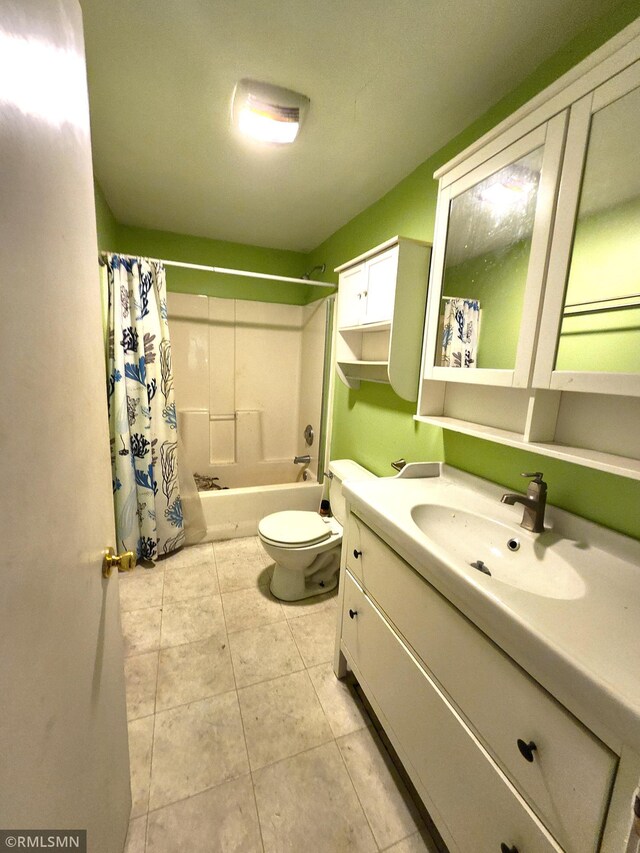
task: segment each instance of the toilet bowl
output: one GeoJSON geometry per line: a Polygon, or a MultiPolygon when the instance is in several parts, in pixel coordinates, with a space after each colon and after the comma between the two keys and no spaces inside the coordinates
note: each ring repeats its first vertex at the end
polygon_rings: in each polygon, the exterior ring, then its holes
{"type": "Polygon", "coordinates": [[[266,552],[276,562],[270,588],[273,596],[285,601],[295,601],[330,591],[337,586],[342,536],[342,526],[345,522],[346,508],[342,492],[342,484],[344,480],[371,478],[376,476],[351,460],[335,460],[329,464],[330,479],[329,496],[333,517],[323,517],[313,511],[287,511],[274,513],[263,518],[258,525],[258,535],[266,552]]]}

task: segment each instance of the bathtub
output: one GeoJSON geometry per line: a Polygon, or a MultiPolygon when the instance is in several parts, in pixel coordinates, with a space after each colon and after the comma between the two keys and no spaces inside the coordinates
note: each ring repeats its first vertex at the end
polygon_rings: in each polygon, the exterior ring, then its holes
{"type": "Polygon", "coordinates": [[[315,481],[300,481],[281,484],[244,487],[199,492],[201,498],[207,529],[206,535],[202,542],[256,535],[259,521],[268,514],[285,510],[304,510],[317,511],[322,497],[323,486],[315,481]]]}

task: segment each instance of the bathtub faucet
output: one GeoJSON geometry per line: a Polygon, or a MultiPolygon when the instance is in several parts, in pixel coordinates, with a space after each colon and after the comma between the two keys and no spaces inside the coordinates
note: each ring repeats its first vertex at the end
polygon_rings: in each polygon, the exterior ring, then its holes
{"type": "Polygon", "coordinates": [[[308,455],[294,456],[294,464],[298,464],[309,465],[311,462],[311,457],[307,454],[308,455]]]}

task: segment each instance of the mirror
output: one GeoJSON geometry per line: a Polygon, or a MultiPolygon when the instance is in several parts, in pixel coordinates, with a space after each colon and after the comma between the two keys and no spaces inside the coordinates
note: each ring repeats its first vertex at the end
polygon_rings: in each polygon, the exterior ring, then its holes
{"type": "Polygon", "coordinates": [[[594,113],[592,118],[559,339],[555,365],[555,370],[640,373],[640,157],[637,152],[640,135],[640,89],[636,89],[594,113]]]}
{"type": "Polygon", "coordinates": [[[450,204],[440,312],[440,335],[434,363],[439,367],[484,368],[513,370],[515,366],[543,157],[543,147],[539,147],[490,175],[453,198],[450,204]]]}

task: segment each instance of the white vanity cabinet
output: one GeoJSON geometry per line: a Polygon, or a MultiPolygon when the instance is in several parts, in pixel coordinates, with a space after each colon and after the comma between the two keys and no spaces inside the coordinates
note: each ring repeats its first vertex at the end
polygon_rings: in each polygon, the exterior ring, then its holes
{"type": "Polygon", "coordinates": [[[450,850],[462,853],[540,853],[551,850],[572,853],[597,853],[600,843],[619,758],[478,629],[390,547],[380,536],[352,512],[349,516],[342,559],[342,607],[336,646],[336,673],[342,675],[346,664],[353,670],[450,850]]]}
{"type": "Polygon", "coordinates": [[[349,388],[359,388],[361,380],[390,383],[398,395],[407,400],[417,400],[420,354],[430,256],[430,244],[401,237],[394,238],[337,268],[339,276],[335,357],[338,376],[349,388]]]}

